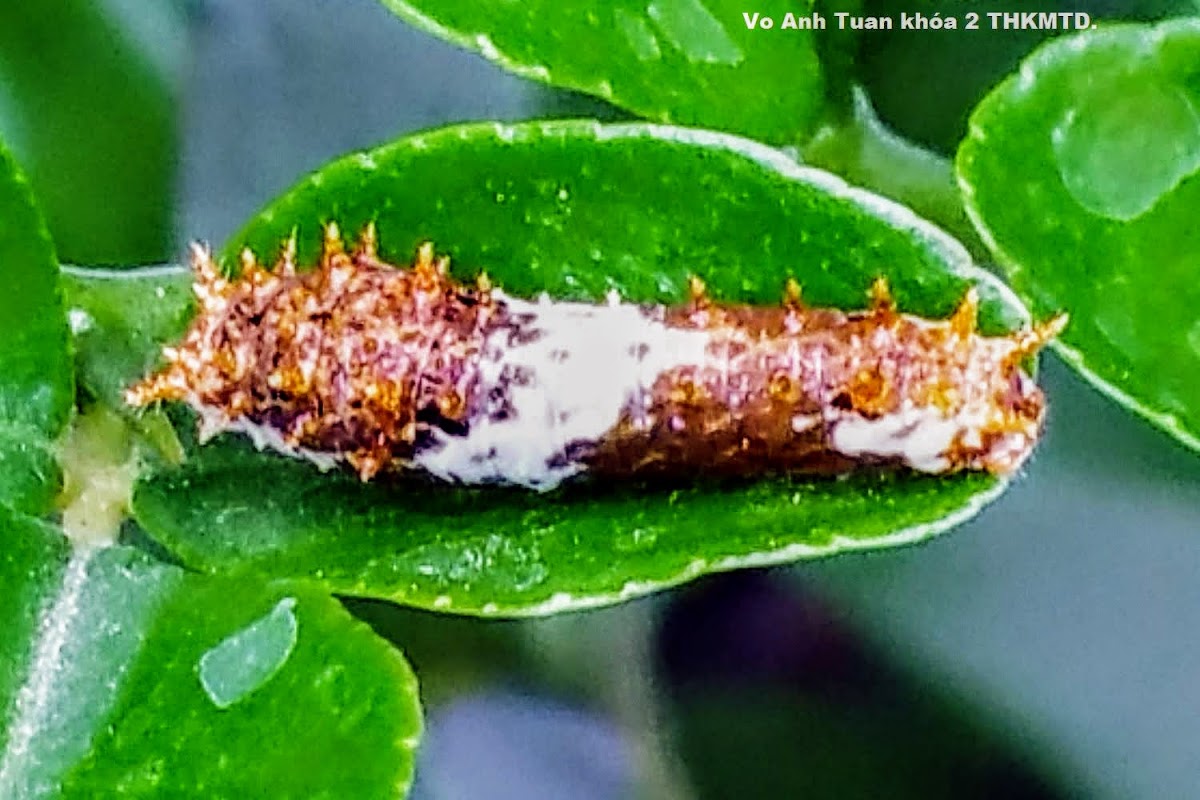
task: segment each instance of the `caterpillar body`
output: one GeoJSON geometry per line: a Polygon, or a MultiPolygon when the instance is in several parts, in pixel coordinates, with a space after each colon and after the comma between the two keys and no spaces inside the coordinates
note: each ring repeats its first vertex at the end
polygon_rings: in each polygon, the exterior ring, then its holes
{"type": "Polygon", "coordinates": [[[613,294],[602,304],[511,298],[482,275],[472,287],[455,280],[427,242],[409,270],[379,260],[374,226],[368,226],[350,253],[331,223],[317,269],[297,271],[294,238],[270,270],[245,250],[238,278],[225,279],[206,248],[195,245],[192,254],[198,312],[179,347],[164,347],[165,367],[128,389],[126,402],[139,406],[162,400],[183,400],[200,414],[202,441],[223,430],[247,432],[259,444],[328,468],[344,461],[366,481],[381,473],[418,471],[463,484],[510,484],[546,491],[577,475],[607,477],[784,472],[835,474],[875,465],[896,465],[931,474],[975,469],[1005,475],[1021,467],[1041,433],[1045,398],[1021,364],[1063,329],[1065,314],[1006,336],[984,337],[976,331],[978,295],[970,288],[948,320],[929,320],[898,312],[883,278],[872,285],[869,309],[853,312],[804,306],[797,284],[789,280],[779,308],[724,304],[709,299],[699,278],[691,278],[689,300],[675,307],[626,304],[613,294]]]}

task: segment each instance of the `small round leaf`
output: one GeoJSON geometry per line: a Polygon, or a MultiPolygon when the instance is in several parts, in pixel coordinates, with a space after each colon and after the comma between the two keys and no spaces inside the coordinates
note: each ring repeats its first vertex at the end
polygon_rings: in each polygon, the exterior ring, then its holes
{"type": "Polygon", "coordinates": [[[971,215],[1016,288],[1040,315],[1067,308],[1073,319],[1056,348],[1086,378],[1111,397],[1193,447],[1200,448],[1200,224],[1200,18],[1149,25],[1116,25],[1048,43],[1027,59],[1018,71],[989,94],[973,114],[970,134],[959,150],[956,167],[971,215]]]}

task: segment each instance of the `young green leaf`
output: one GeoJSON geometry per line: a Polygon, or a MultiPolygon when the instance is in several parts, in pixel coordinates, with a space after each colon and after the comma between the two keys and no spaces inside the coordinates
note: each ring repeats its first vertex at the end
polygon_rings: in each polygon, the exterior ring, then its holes
{"type": "MultiPolygon", "coordinates": [[[[905,210],[751,142],[708,132],[641,125],[601,126],[587,121],[454,127],[413,137],[332,163],[266,208],[225,250],[231,256],[245,244],[267,255],[296,230],[303,260],[313,261],[324,221],[336,220],[348,231],[375,220],[384,257],[405,264],[419,241],[433,239],[451,254],[463,279],[483,268],[509,293],[600,300],[610,289],[639,302],[681,302],[690,272],[701,275],[716,298],[765,304],[777,304],[787,275],[796,276],[811,304],[862,308],[869,283],[881,273],[889,276],[902,309],[933,316],[947,316],[971,281],[985,296],[983,328],[994,333],[1020,324],[1026,314],[999,283],[975,267],[958,244],[905,210]]],[[[371,485],[254,451],[242,442],[229,438],[189,450],[185,466],[152,474],[135,489],[134,514],[150,533],[190,566],[217,572],[248,564],[270,575],[312,575],[339,592],[386,597],[428,608],[480,614],[531,615],[611,603],[713,571],[916,541],[969,517],[1004,488],[1006,482],[978,474],[936,478],[901,475],[833,480],[776,479],[724,484],[702,483],[674,489],[590,485],[543,496],[523,491],[469,490],[382,481],[371,485]]]]}
{"type": "Polygon", "coordinates": [[[77,381],[96,399],[116,407],[122,407],[123,389],[151,368],[158,357],[157,344],[178,337],[185,330],[191,306],[191,273],[183,267],[165,265],[157,267],[133,269],[107,269],[64,267],[61,278],[67,307],[73,321],[77,381]],[[131,308],[139,309],[135,315],[128,312],[131,308]]]}
{"type": "Polygon", "coordinates": [[[409,785],[421,721],[414,677],[398,652],[348,615],[335,600],[308,585],[197,577],[124,547],[70,550],[59,530],[0,509],[0,529],[5,555],[0,561],[0,619],[8,633],[0,641],[0,795],[7,797],[256,797],[273,796],[395,798],[409,785]]]}
{"type": "Polygon", "coordinates": [[[0,505],[36,516],[49,510],[61,486],[61,474],[51,450],[51,442],[66,423],[73,403],[73,381],[68,344],[68,330],[57,280],[58,267],[53,247],[26,181],[10,155],[0,145],[0,282],[4,285],[0,297],[0,497],[0,505]]]}
{"type": "Polygon", "coordinates": [[[57,434],[65,424],[73,404],[73,379],[68,347],[68,329],[58,282],[58,265],[52,244],[27,182],[8,152],[0,146],[0,280],[3,286],[0,301],[0,426],[15,424],[30,426],[49,438],[57,434]]]}
{"type": "Polygon", "coordinates": [[[9,424],[0,426],[0,505],[26,514],[37,515],[43,514],[51,508],[62,486],[62,474],[51,445],[40,431],[29,426],[9,424]]]}
{"type": "Polygon", "coordinates": [[[837,63],[845,60],[846,37],[796,27],[820,7],[834,24],[829,7],[857,7],[857,3],[820,3],[810,0],[789,4],[786,10],[756,9],[734,0],[620,0],[600,4],[530,0],[514,6],[476,3],[469,0],[381,0],[389,8],[411,24],[467,48],[522,76],[595,95],[651,121],[700,126],[734,132],[775,144],[798,144],[818,126],[827,100],[829,78],[821,57],[837,63]],[[794,18],[789,28],[785,14],[794,18]]]}
{"type": "Polygon", "coordinates": [[[1193,17],[1155,25],[1116,25],[1047,44],[1026,60],[1019,71],[994,90],[973,113],[971,134],[958,150],[957,169],[971,215],[1016,288],[1041,313],[1069,309],[1073,321],[1055,347],[1099,389],[1192,447],[1200,448],[1200,286],[1195,277],[1200,254],[1197,220],[1200,198],[1200,20],[1193,17]]]}

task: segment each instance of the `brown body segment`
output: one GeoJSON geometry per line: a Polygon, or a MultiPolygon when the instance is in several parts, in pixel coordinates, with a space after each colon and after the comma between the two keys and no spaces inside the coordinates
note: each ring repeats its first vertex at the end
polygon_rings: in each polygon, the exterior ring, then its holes
{"type": "Polygon", "coordinates": [[[767,471],[836,475],[866,464],[902,463],[896,455],[840,452],[832,436],[838,420],[853,416],[870,422],[928,406],[948,415],[970,405],[988,407],[988,418],[979,426],[977,443],[956,439],[946,451],[946,473],[969,468],[1007,474],[1020,464],[991,456],[995,442],[1010,434],[1037,437],[1044,414],[1044,398],[1020,372],[1020,361],[1059,332],[1065,316],[1010,338],[981,338],[976,329],[978,298],[973,287],[947,322],[933,322],[897,312],[886,282],[880,279],[871,287],[871,309],[861,312],[803,308],[794,284],[786,288],[784,308],[713,305],[694,286],[690,305],[665,311],[665,322],[677,328],[704,328],[712,334],[708,362],[662,373],[643,402],[628,409],[616,428],[588,457],[590,470],[604,474],[687,475],[702,465],[706,471],[735,476],[767,471]]]}

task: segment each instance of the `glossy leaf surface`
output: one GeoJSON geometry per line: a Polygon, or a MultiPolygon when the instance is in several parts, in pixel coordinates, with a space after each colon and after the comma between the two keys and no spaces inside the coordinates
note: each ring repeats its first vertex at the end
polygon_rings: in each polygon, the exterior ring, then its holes
{"type": "Polygon", "coordinates": [[[0,287],[0,418],[0,505],[35,515],[50,509],[61,479],[50,444],[66,424],[73,404],[74,383],[68,341],[67,321],[58,282],[58,267],[54,249],[27,182],[10,155],[0,145],[0,287]]]}
{"type": "Polygon", "coordinates": [[[125,547],[71,550],[60,532],[47,525],[0,510],[0,618],[7,632],[0,644],[0,796],[24,798],[272,796],[395,798],[408,786],[421,722],[414,677],[398,652],[321,591],[305,585],[194,576],[125,547]]]}
{"type": "Polygon", "coordinates": [[[66,420],[73,401],[73,383],[68,351],[68,332],[58,281],[58,265],[53,247],[26,180],[9,154],[0,147],[0,279],[4,287],[0,295],[0,401],[0,423],[20,423],[32,426],[50,437],[58,432],[66,420]]]}
{"type": "MultiPolygon", "coordinates": [[[[600,300],[611,289],[637,301],[679,302],[691,272],[703,276],[715,298],[775,304],[787,275],[795,275],[812,304],[862,308],[868,283],[881,272],[889,275],[902,309],[934,316],[946,316],[971,280],[978,282],[985,297],[984,328],[994,332],[1019,324],[1024,313],[999,284],[974,267],[958,245],[904,210],[744,140],[680,129],[567,122],[516,126],[466,126],[420,135],[328,165],[262,212],[225,250],[233,255],[245,244],[268,254],[295,228],[303,259],[312,262],[323,221],[337,220],[346,231],[375,220],[385,257],[404,264],[419,241],[432,238],[451,254],[463,279],[485,267],[495,283],[512,293],[600,300]]],[[[1005,487],[987,476],[860,476],[847,480],[771,479],[677,487],[579,486],[544,495],[519,491],[456,489],[396,481],[367,484],[266,454],[228,437],[203,447],[189,446],[186,464],[151,475],[137,489],[133,509],[141,524],[188,565],[217,572],[249,564],[271,575],[317,577],[339,592],[388,597],[423,607],[468,613],[531,615],[615,602],[711,571],[914,541],[964,520],[1005,487]]]]}
{"type": "Polygon", "coordinates": [[[517,5],[481,4],[467,0],[382,0],[385,5],[413,25],[475,51],[506,69],[539,81],[592,94],[652,121],[727,130],[774,144],[799,144],[820,122],[831,81],[824,58],[840,65],[850,42],[844,32],[824,33],[797,27],[820,6],[834,26],[831,5],[843,10],[857,6],[857,2],[817,3],[812,0],[789,5],[786,9],[755,8],[730,0],[619,0],[600,4],[531,0],[517,5]]]}

